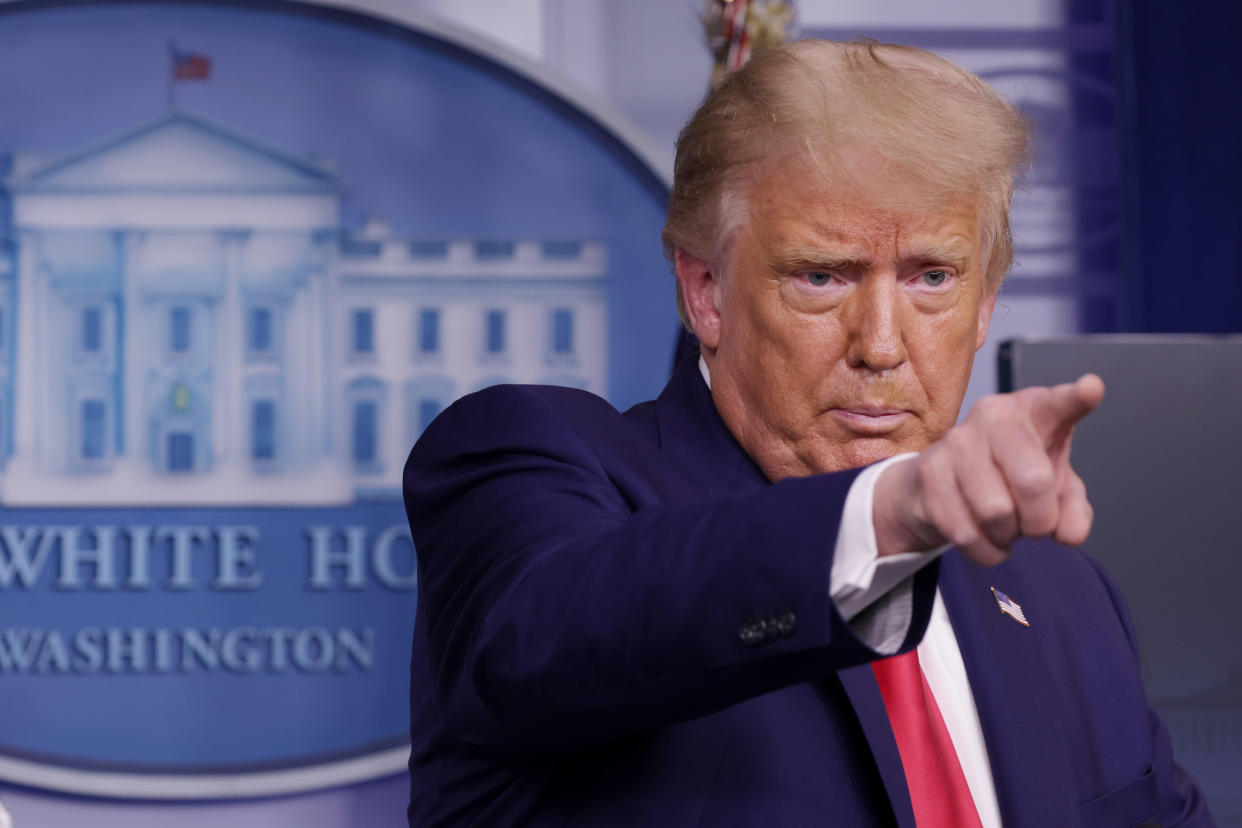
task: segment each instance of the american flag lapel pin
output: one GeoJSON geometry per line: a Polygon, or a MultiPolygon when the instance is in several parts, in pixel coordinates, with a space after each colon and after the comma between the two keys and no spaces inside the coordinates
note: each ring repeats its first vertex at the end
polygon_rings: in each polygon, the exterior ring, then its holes
{"type": "Polygon", "coordinates": [[[1029,627],[1030,625],[1026,618],[1020,605],[1003,592],[994,587],[990,588],[1002,613],[1008,615],[1016,621],[1024,626],[1029,627]]]}

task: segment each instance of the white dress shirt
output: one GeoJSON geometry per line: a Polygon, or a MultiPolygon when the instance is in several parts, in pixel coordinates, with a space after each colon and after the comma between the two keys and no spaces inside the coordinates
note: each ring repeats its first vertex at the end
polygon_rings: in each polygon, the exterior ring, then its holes
{"type": "MultiPolygon", "coordinates": [[[[860,473],[848,492],[835,549],[829,589],[832,598],[857,635],[871,647],[882,653],[896,652],[905,636],[912,616],[912,574],[949,548],[943,547],[928,553],[907,553],[879,558],[872,519],[872,503],[875,485],[882,471],[889,465],[907,460],[914,454],[902,454],[870,466],[860,473]]],[[[946,725],[983,828],[1001,828],[1000,814],[984,737],[961,653],[938,588],[926,632],[917,648],[920,664],[946,725]]]]}
{"type": "MultiPolygon", "coordinates": [[[[829,581],[829,593],[835,605],[859,638],[880,653],[895,653],[907,633],[912,615],[912,575],[949,547],[925,553],[907,553],[879,558],[872,517],[872,503],[876,482],[886,466],[909,459],[913,454],[902,454],[869,466],[860,473],[848,492],[839,527],[829,581]]],[[[983,828],[1002,828],[1002,824],[986,746],[969,680],[948,614],[937,588],[927,630],[917,649],[922,669],[946,725],[983,828]]],[[[699,370],[710,389],[710,377],[705,361],[700,357],[699,370]]]]}

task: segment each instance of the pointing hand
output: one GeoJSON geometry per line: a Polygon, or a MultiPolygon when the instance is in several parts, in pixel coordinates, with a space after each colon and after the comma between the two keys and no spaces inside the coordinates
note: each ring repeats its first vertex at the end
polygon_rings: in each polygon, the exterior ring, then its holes
{"type": "Polygon", "coordinates": [[[1059,542],[1073,547],[1085,542],[1094,517],[1083,482],[1070,465],[1070,445],[1074,426],[1100,403],[1105,389],[1100,377],[1087,373],[1075,382],[985,397],[976,404],[965,421],[918,455],[888,467],[877,480],[873,505],[873,518],[880,555],[929,550],[950,542],[977,564],[992,566],[1008,558],[1012,543],[1020,537],[1052,536],[1059,542]]]}

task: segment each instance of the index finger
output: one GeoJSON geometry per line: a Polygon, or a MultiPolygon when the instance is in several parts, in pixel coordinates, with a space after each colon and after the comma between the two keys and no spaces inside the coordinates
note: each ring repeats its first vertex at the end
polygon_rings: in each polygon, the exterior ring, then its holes
{"type": "Polygon", "coordinates": [[[1092,372],[1078,378],[1075,382],[1061,384],[1048,389],[1048,393],[1036,397],[1032,402],[1030,413],[1032,422],[1047,448],[1067,437],[1074,425],[1098,406],[1104,395],[1105,389],[1102,379],[1092,372]]]}

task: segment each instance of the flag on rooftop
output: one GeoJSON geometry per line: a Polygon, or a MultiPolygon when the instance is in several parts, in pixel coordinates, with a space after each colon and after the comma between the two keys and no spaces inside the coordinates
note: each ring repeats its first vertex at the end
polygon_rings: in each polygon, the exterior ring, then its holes
{"type": "Polygon", "coordinates": [[[208,80],[211,73],[211,59],[206,55],[194,52],[184,52],[178,49],[175,43],[170,40],[169,45],[172,79],[177,80],[208,80]]]}

